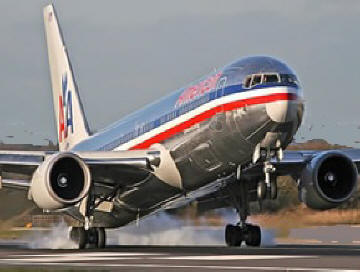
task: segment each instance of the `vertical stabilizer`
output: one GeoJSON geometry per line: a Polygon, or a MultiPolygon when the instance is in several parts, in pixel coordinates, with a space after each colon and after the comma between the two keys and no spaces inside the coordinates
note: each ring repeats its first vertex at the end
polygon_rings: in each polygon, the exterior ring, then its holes
{"type": "Polygon", "coordinates": [[[89,130],[74,78],[73,73],[56,15],[53,5],[49,5],[44,8],[44,21],[48,53],[50,71],[55,115],[58,135],[59,147],[60,151],[68,150],[78,143],[85,139],[89,136],[89,130]]]}

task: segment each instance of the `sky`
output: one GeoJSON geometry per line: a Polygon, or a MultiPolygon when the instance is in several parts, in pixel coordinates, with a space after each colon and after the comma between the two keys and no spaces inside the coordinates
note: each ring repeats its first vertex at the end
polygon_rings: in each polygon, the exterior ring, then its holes
{"type": "MultiPolygon", "coordinates": [[[[360,29],[360,1],[354,0],[263,1],[225,0],[185,0],[119,1],[62,0],[54,2],[62,29],[89,124],[93,131],[99,130],[141,107],[198,78],[239,58],[254,55],[268,55],[281,59],[295,70],[302,85],[305,98],[305,119],[301,128],[295,137],[298,142],[316,138],[321,138],[333,143],[359,147],[360,135],[360,93],[357,82],[360,77],[360,29]]],[[[50,1],[36,0],[0,0],[0,140],[9,143],[22,143],[45,144],[47,138],[56,142],[56,134],[43,24],[42,9],[50,1]]]]}

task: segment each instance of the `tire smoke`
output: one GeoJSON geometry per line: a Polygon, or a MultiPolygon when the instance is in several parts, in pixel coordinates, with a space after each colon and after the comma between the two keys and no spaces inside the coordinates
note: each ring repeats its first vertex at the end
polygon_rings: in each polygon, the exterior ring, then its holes
{"type": "MultiPolygon", "coordinates": [[[[107,243],[113,245],[167,245],[172,246],[176,245],[181,246],[225,246],[224,234],[225,226],[220,226],[212,227],[207,225],[195,226],[190,222],[181,220],[165,213],[159,213],[140,220],[139,225],[133,224],[114,230],[109,231],[108,234],[107,243]]],[[[262,246],[271,246],[275,244],[275,232],[264,229],[262,232],[262,246]]],[[[228,210],[222,210],[221,214],[224,222],[236,223],[238,219],[237,214],[228,210]]]]}
{"type": "Polygon", "coordinates": [[[74,249],[78,247],[74,242],[70,240],[69,235],[69,226],[63,221],[62,221],[56,225],[48,231],[33,231],[28,235],[24,237],[24,241],[28,248],[37,249],[74,249]]]}
{"type": "MultiPolygon", "coordinates": [[[[107,245],[142,245],[147,246],[151,245],[174,246],[225,246],[224,234],[225,226],[209,226],[206,220],[200,216],[199,222],[200,226],[194,226],[194,222],[190,220],[183,220],[163,212],[146,217],[140,220],[138,225],[134,223],[117,229],[107,229],[107,245]]],[[[74,249],[78,246],[69,239],[69,228],[66,223],[62,221],[50,230],[42,231],[33,231],[23,239],[28,248],[37,249],[74,249]]],[[[271,230],[262,229],[262,239],[261,246],[273,246],[275,243],[275,232],[271,230]]],[[[228,209],[219,210],[223,222],[235,224],[239,218],[236,213],[228,209]]]]}

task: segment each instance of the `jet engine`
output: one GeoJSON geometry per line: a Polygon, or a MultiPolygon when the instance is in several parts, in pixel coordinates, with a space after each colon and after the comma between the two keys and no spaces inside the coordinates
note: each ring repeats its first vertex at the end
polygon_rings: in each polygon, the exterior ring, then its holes
{"type": "Polygon", "coordinates": [[[333,151],[325,152],[318,155],[311,160],[303,171],[300,180],[300,198],[310,208],[323,210],[336,207],[350,198],[357,187],[357,183],[358,171],[351,159],[341,152],[333,151]]]}
{"type": "Polygon", "coordinates": [[[46,158],[44,162],[39,166],[32,177],[31,190],[31,195],[33,200],[40,208],[52,210],[57,209],[76,204],[88,194],[90,188],[91,178],[88,166],[77,155],[70,153],[57,153],[46,158]]]}

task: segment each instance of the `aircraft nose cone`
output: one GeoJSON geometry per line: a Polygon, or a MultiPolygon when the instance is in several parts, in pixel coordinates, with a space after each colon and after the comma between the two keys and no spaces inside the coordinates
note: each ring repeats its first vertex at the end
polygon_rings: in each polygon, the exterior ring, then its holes
{"type": "Polygon", "coordinates": [[[274,122],[281,123],[296,121],[298,121],[297,120],[299,116],[298,114],[299,106],[303,102],[295,94],[287,93],[289,94],[288,98],[284,98],[284,99],[269,103],[266,104],[266,110],[267,114],[274,122]]]}

